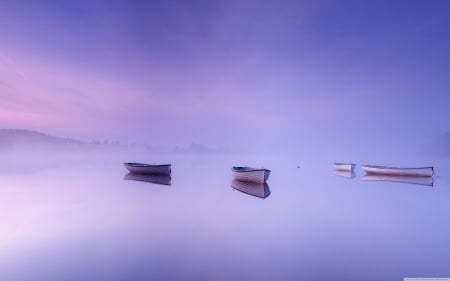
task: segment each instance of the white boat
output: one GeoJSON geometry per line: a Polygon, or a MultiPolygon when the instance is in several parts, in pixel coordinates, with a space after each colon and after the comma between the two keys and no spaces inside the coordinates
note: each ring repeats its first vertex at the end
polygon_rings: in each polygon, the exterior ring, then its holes
{"type": "Polygon", "coordinates": [[[271,192],[267,183],[262,183],[246,182],[238,180],[233,180],[231,186],[232,188],[242,192],[256,197],[263,198],[263,199],[269,196],[271,192]]]}
{"type": "Polygon", "coordinates": [[[388,175],[378,174],[371,174],[369,175],[365,175],[362,179],[366,181],[377,181],[396,182],[401,183],[412,184],[428,186],[433,186],[434,182],[434,181],[433,177],[429,177],[407,176],[388,175]]]}
{"type": "Polygon", "coordinates": [[[171,164],[156,165],[137,163],[124,163],[125,168],[129,170],[131,173],[142,174],[146,174],[165,175],[170,175],[171,173],[171,164]]]}
{"type": "Polygon", "coordinates": [[[171,177],[170,175],[152,174],[145,174],[129,173],[124,176],[125,181],[126,180],[131,180],[145,182],[157,184],[166,185],[171,185],[171,177]]]}
{"type": "Polygon", "coordinates": [[[334,163],[334,169],[337,171],[354,171],[354,169],[356,165],[352,163],[334,163]]]}
{"type": "Polygon", "coordinates": [[[368,175],[374,174],[403,176],[426,177],[432,177],[434,173],[433,167],[424,167],[410,168],[388,167],[383,166],[365,165],[360,166],[365,170],[368,175]]]}
{"type": "Polygon", "coordinates": [[[259,169],[247,167],[233,167],[232,169],[233,175],[236,180],[238,180],[246,182],[265,183],[268,179],[271,171],[267,169],[259,169]]]}

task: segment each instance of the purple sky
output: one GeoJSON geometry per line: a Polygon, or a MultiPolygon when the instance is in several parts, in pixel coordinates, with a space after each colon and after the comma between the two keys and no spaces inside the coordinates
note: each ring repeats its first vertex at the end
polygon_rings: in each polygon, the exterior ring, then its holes
{"type": "Polygon", "coordinates": [[[33,129],[56,135],[85,139],[103,138],[152,143],[184,144],[192,142],[219,145],[260,142],[294,144],[306,137],[329,138],[356,136],[376,137],[391,136],[410,137],[437,136],[450,130],[450,2],[446,1],[162,1],[11,1],[0,1],[0,127],[33,129]]]}

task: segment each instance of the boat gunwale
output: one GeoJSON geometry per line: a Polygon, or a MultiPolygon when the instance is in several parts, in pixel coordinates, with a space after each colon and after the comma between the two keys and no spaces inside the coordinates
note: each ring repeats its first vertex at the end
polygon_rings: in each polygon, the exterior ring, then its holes
{"type": "Polygon", "coordinates": [[[171,166],[171,164],[147,164],[141,163],[129,162],[125,162],[124,165],[134,167],[158,167],[171,166]]]}
{"type": "Polygon", "coordinates": [[[231,170],[234,172],[253,172],[258,171],[271,172],[271,170],[263,168],[260,169],[247,167],[243,167],[235,166],[234,168],[233,166],[231,170]],[[236,169],[238,168],[243,168],[241,169],[236,169]]]}
{"type": "Polygon", "coordinates": [[[434,167],[433,166],[419,167],[404,168],[400,167],[393,167],[385,166],[367,165],[361,165],[361,167],[375,168],[380,169],[385,169],[402,170],[417,170],[430,169],[433,171],[434,171],[434,167]]]}
{"type": "Polygon", "coordinates": [[[356,164],[352,163],[347,163],[335,162],[334,165],[347,165],[356,166],[356,164]]]}

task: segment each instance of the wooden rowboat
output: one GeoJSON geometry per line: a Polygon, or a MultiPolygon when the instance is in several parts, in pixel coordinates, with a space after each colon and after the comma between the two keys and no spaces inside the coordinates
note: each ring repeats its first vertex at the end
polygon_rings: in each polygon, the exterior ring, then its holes
{"type": "Polygon", "coordinates": [[[356,165],[352,163],[334,163],[334,167],[336,171],[353,171],[356,165]]]}
{"type": "Polygon", "coordinates": [[[434,171],[433,167],[424,167],[410,168],[388,167],[383,166],[365,165],[360,166],[365,170],[368,175],[376,174],[387,175],[402,176],[425,177],[432,177],[434,173],[434,171]]]}
{"type": "Polygon", "coordinates": [[[171,173],[171,164],[155,165],[146,164],[138,163],[124,163],[125,168],[129,170],[131,173],[142,174],[146,174],[165,175],[170,175],[171,173]]]}
{"type": "Polygon", "coordinates": [[[233,180],[231,186],[232,188],[244,193],[251,195],[256,197],[263,198],[263,199],[269,196],[271,192],[267,183],[262,183],[246,182],[238,180],[233,180]]]}
{"type": "Polygon", "coordinates": [[[267,169],[259,169],[247,167],[233,167],[232,170],[235,181],[236,180],[247,182],[264,183],[268,180],[271,171],[267,169]]]}

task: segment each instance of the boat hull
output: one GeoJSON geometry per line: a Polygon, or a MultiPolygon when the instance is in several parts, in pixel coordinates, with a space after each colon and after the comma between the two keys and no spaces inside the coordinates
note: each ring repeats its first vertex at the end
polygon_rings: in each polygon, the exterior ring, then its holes
{"type": "Polygon", "coordinates": [[[271,192],[269,187],[267,183],[262,183],[246,182],[238,180],[233,180],[231,186],[232,188],[249,195],[261,198],[265,198],[269,196],[271,192]]]}
{"type": "Polygon", "coordinates": [[[171,173],[171,166],[170,164],[158,165],[153,165],[137,163],[124,163],[125,168],[131,173],[140,174],[144,174],[165,175],[170,175],[171,173]]]}
{"type": "Polygon", "coordinates": [[[129,173],[124,176],[125,181],[126,180],[131,180],[144,182],[157,184],[164,185],[171,185],[171,176],[169,175],[148,174],[146,174],[130,173],[132,172],[129,173]]]}
{"type": "Polygon", "coordinates": [[[434,173],[433,167],[408,168],[386,167],[380,166],[365,165],[361,166],[363,170],[365,170],[368,175],[376,174],[383,175],[403,176],[422,177],[432,177],[434,173]]]}
{"type": "Polygon", "coordinates": [[[362,179],[366,181],[374,181],[395,182],[400,183],[411,184],[427,186],[433,186],[434,182],[434,181],[433,177],[424,177],[410,176],[388,175],[376,174],[372,174],[370,175],[365,175],[362,179]]]}
{"type": "Polygon", "coordinates": [[[356,175],[353,171],[341,170],[337,170],[333,173],[337,176],[349,179],[352,179],[356,177],[356,175]]]}
{"type": "Polygon", "coordinates": [[[233,167],[232,170],[233,176],[235,180],[246,182],[260,183],[264,183],[268,180],[271,171],[267,169],[257,169],[245,167],[233,167]]]}
{"type": "Polygon", "coordinates": [[[354,171],[356,165],[351,163],[334,163],[334,169],[337,171],[354,171]]]}

